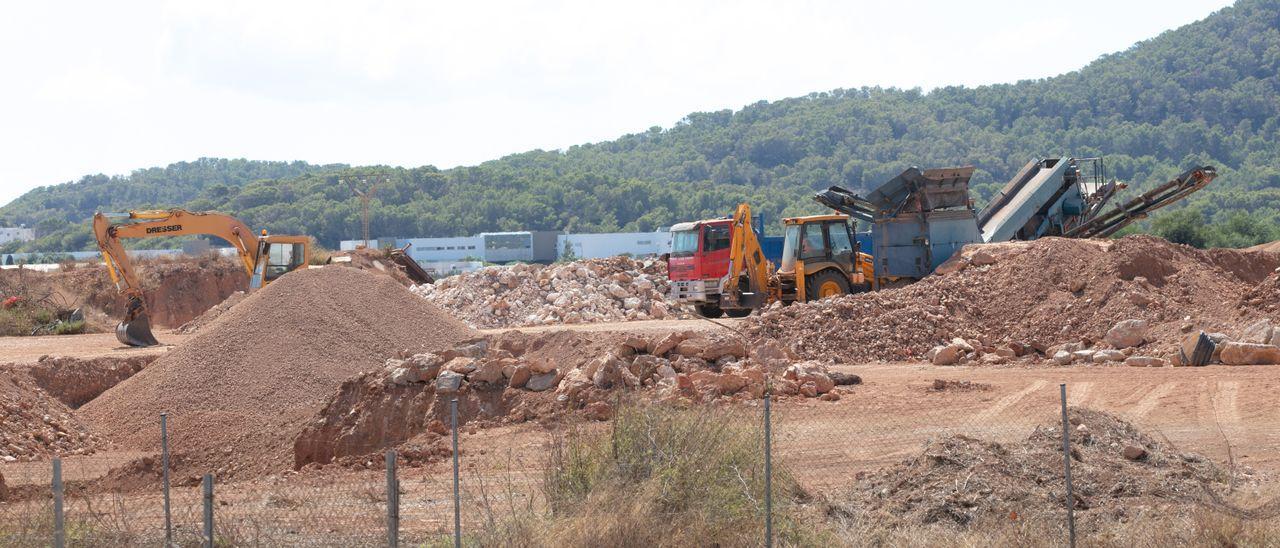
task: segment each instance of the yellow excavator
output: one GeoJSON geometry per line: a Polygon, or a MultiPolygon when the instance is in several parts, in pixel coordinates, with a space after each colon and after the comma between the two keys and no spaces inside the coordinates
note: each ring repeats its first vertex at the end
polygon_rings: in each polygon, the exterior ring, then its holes
{"type": "Polygon", "coordinates": [[[226,215],[209,212],[191,212],[179,209],[138,211],[113,214],[96,213],[93,220],[93,230],[112,281],[128,301],[124,318],[116,329],[117,338],[126,345],[142,347],[160,344],[153,335],[140,283],[122,244],[122,239],[193,235],[209,235],[223,239],[235,247],[250,279],[250,289],[256,289],[288,272],[307,266],[310,253],[310,238],[303,236],[268,235],[266,229],[257,234],[241,221],[226,215]]]}
{"type": "Polygon", "coordinates": [[[871,290],[874,277],[874,265],[871,255],[861,252],[851,229],[848,216],[835,214],[787,218],[783,220],[785,229],[781,263],[775,272],[773,263],[766,259],[750,223],[752,218],[749,204],[738,205],[731,224],[729,269],[721,285],[721,308],[727,311],[759,308],[777,301],[787,304],[871,290]]]}

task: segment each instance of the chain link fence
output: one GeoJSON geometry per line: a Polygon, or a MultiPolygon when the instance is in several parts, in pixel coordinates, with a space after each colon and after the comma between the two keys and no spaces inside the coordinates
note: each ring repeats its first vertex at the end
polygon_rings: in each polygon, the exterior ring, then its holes
{"type": "MultiPolygon", "coordinates": [[[[1161,408],[1162,384],[1134,393],[1134,403],[1112,409],[1089,407],[1095,383],[1057,384],[1040,379],[998,386],[951,378],[908,381],[890,390],[864,385],[834,391],[841,397],[761,399],[651,402],[639,393],[616,392],[613,399],[551,421],[489,427],[457,422],[456,402],[439,440],[449,448],[438,459],[407,459],[393,451],[272,476],[222,480],[217,469],[191,476],[183,455],[168,455],[163,443],[154,453],[106,453],[0,464],[0,544],[7,546],[359,546],[720,544],[725,545],[1017,545],[1209,543],[1208,538],[1261,546],[1279,540],[1280,494],[1271,466],[1280,460],[1280,430],[1261,431],[1207,416],[1176,417],[1187,410],[1161,408]]],[[[1206,392],[1207,409],[1241,413],[1230,382],[1206,392]]]]}

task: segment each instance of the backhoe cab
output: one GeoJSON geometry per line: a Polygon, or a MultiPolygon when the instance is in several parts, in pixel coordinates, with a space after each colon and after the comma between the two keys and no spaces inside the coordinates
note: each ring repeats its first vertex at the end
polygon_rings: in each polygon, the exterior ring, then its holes
{"type": "Polygon", "coordinates": [[[308,265],[310,238],[303,236],[268,235],[265,229],[258,235],[242,222],[232,217],[215,213],[200,213],[174,209],[108,214],[96,213],[93,220],[93,230],[109,274],[118,291],[128,299],[125,315],[116,330],[117,337],[123,344],[141,347],[158,345],[151,328],[142,289],[121,240],[132,238],[145,238],[199,234],[219,237],[234,246],[250,280],[250,289],[257,289],[289,272],[308,265]]]}
{"type": "Polygon", "coordinates": [[[818,215],[784,219],[785,235],[782,261],[777,274],[780,287],[780,298],[784,303],[809,301],[835,296],[868,291],[872,288],[874,264],[871,255],[861,252],[846,215],[818,215]]]}
{"type": "Polygon", "coordinates": [[[729,269],[721,284],[721,308],[728,312],[749,311],[779,301],[785,304],[807,301],[870,290],[874,266],[870,255],[861,252],[846,215],[819,215],[784,219],[785,235],[780,266],[774,272],[774,265],[765,259],[752,230],[750,208],[747,204],[740,204],[733,218],[729,269]]]}

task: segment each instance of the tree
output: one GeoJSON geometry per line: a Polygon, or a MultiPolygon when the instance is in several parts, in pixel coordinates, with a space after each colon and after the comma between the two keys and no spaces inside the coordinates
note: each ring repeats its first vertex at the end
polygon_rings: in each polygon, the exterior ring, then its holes
{"type": "Polygon", "coordinates": [[[1155,234],[1172,242],[1189,245],[1200,248],[1205,247],[1209,239],[1209,234],[1205,227],[1204,217],[1199,209],[1186,208],[1164,214],[1156,218],[1152,223],[1152,229],[1155,234]]]}

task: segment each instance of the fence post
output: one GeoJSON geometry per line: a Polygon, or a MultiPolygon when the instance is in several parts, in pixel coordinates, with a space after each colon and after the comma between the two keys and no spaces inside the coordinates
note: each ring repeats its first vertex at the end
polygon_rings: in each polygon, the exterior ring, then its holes
{"type": "Polygon", "coordinates": [[[203,491],[203,521],[204,531],[202,544],[206,548],[212,548],[214,544],[214,478],[212,474],[205,474],[202,481],[203,491]]]}
{"type": "Polygon", "coordinates": [[[398,544],[399,514],[399,488],[396,465],[396,453],[394,449],[386,451],[387,507],[388,548],[396,548],[398,544]]]}
{"type": "Polygon", "coordinates": [[[53,532],[53,546],[56,548],[63,548],[65,545],[65,535],[63,498],[64,492],[62,473],[61,458],[55,457],[52,461],[52,483],[54,531],[53,532]]]}
{"type": "Polygon", "coordinates": [[[450,410],[451,415],[453,469],[454,524],[454,542],[455,548],[461,548],[460,501],[459,463],[458,444],[458,420],[457,416],[458,402],[455,397],[451,402],[450,410]]]}
{"type": "Polygon", "coordinates": [[[167,427],[167,413],[160,413],[162,457],[162,484],[165,538],[165,544],[166,548],[172,545],[171,499],[170,498],[170,457],[168,448],[167,427]]]}
{"type": "Polygon", "coordinates": [[[765,542],[766,548],[772,548],[772,497],[771,478],[772,474],[771,451],[771,394],[766,393],[764,403],[764,429],[765,473],[765,512],[766,516],[765,529],[765,542]]]}
{"type": "Polygon", "coordinates": [[[1066,383],[1061,383],[1060,388],[1061,409],[1063,433],[1064,474],[1065,478],[1068,527],[1069,531],[1069,544],[1072,548],[1076,547],[1076,533],[1074,517],[1074,500],[1071,473],[1070,440],[1070,431],[1067,410],[1067,400],[1066,383]]]}

